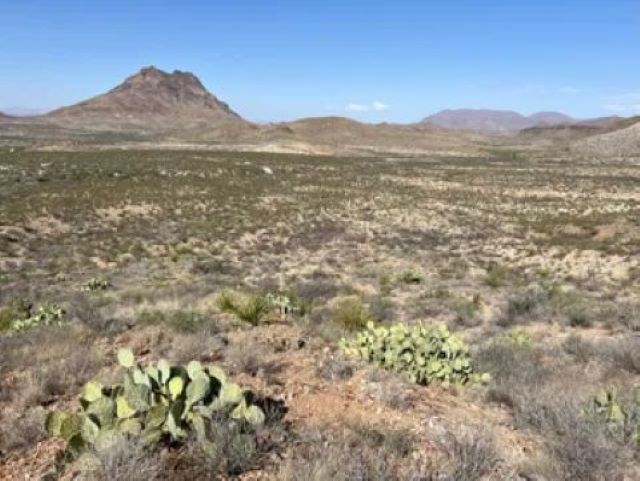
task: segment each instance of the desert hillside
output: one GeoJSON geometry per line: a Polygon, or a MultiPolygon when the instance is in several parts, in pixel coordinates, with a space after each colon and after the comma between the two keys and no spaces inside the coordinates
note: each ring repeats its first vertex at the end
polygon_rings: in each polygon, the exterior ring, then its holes
{"type": "Polygon", "coordinates": [[[67,125],[92,129],[107,129],[121,130],[135,128],[146,130],[182,130],[224,121],[241,121],[240,116],[209,92],[193,74],[179,71],[168,73],[152,67],[147,67],[128,78],[121,84],[106,93],[74,105],[56,110],[44,116],[48,120],[67,125]]]}
{"type": "Polygon", "coordinates": [[[573,148],[578,153],[593,156],[636,158],[640,158],[640,123],[635,122],[633,125],[604,134],[591,137],[575,144],[573,148]]]}

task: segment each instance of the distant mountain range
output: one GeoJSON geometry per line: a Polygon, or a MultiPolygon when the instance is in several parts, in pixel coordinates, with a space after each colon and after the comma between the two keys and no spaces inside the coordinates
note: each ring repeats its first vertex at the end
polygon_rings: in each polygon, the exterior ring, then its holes
{"type": "Polygon", "coordinates": [[[177,70],[169,73],[150,66],[142,69],[108,92],[70,106],[58,109],[43,115],[17,116],[0,113],[0,138],[35,139],[39,142],[84,142],[88,139],[109,139],[113,141],[169,141],[204,142],[208,144],[249,146],[276,151],[302,151],[311,153],[352,152],[477,152],[487,141],[487,134],[508,134],[513,138],[510,142],[533,142],[539,145],[570,145],[580,141],[586,150],[592,150],[595,145],[623,152],[636,152],[639,129],[635,127],[618,136],[611,134],[631,126],[637,120],[612,117],[580,121],[559,112],[541,112],[528,116],[511,111],[463,109],[441,111],[413,124],[365,123],[342,117],[315,117],[280,123],[258,124],[246,120],[207,90],[194,74],[177,70]],[[603,137],[602,141],[585,142],[592,137],[603,137]]]}
{"type": "Polygon", "coordinates": [[[539,126],[550,126],[575,123],[576,119],[564,114],[556,112],[540,112],[529,116],[525,116],[514,111],[502,110],[472,109],[458,109],[456,110],[444,110],[423,119],[421,123],[427,123],[450,129],[461,130],[466,130],[485,133],[514,133],[524,129],[539,126]]]}

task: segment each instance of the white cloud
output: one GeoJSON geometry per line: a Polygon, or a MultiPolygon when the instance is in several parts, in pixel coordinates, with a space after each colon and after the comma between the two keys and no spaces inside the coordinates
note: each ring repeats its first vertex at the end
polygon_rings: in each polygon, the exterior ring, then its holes
{"type": "Polygon", "coordinates": [[[389,105],[388,105],[381,101],[377,100],[369,104],[353,103],[349,103],[345,108],[345,110],[353,112],[359,112],[380,111],[384,111],[389,109],[389,105]]]}
{"type": "Polygon", "coordinates": [[[384,111],[389,109],[389,106],[386,104],[380,101],[374,101],[372,104],[372,109],[375,111],[384,111]]]}
{"type": "Polygon", "coordinates": [[[360,112],[364,112],[369,110],[369,106],[364,104],[350,103],[344,108],[348,111],[360,112]]]}
{"type": "Polygon", "coordinates": [[[566,86],[559,89],[560,93],[570,95],[577,95],[584,92],[583,91],[583,90],[579,88],[568,86],[566,86]]]}

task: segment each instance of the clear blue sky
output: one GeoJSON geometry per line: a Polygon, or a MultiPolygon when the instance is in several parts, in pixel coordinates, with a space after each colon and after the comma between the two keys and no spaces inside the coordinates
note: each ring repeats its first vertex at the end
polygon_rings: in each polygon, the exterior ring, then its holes
{"type": "Polygon", "coordinates": [[[319,1],[261,0],[191,1],[135,0],[0,0],[0,108],[52,109],[103,92],[146,65],[192,71],[213,92],[251,120],[284,120],[313,115],[346,115],[369,121],[414,121],[440,109],[462,107],[512,109],[527,113],[540,110],[561,110],[579,117],[640,113],[640,0],[396,0],[392,1],[330,0],[319,1]]]}

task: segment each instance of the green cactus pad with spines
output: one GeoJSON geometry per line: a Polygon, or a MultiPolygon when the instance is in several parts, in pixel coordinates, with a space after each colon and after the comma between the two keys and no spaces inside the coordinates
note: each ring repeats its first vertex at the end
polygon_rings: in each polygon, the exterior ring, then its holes
{"type": "Polygon", "coordinates": [[[225,372],[215,366],[204,367],[195,360],[185,366],[171,365],[162,359],[156,365],[143,368],[137,364],[130,349],[120,349],[117,355],[118,363],[126,369],[121,383],[106,387],[92,380],[84,386],[79,399],[80,410],[72,414],[54,410],[46,417],[46,430],[50,436],[62,438],[68,442],[63,458],[70,460],[81,458],[95,461],[97,452],[124,438],[136,438],[145,446],[151,446],[164,439],[182,442],[192,431],[205,450],[213,452],[218,450],[213,441],[207,438],[207,433],[214,433],[208,427],[222,416],[229,416],[228,422],[240,423],[244,426],[259,426],[264,422],[265,416],[261,409],[253,403],[254,396],[250,391],[228,381],[225,372]]]}
{"type": "Polygon", "coordinates": [[[390,327],[376,326],[370,322],[365,331],[358,333],[350,340],[342,339],[340,345],[347,355],[359,357],[380,367],[405,374],[411,381],[423,384],[435,382],[465,384],[471,381],[483,381],[484,377],[474,372],[467,348],[463,341],[450,333],[447,327],[443,325],[428,326],[420,324],[410,328],[403,324],[396,324],[390,327]]]}
{"type": "Polygon", "coordinates": [[[168,386],[168,390],[172,400],[176,400],[182,395],[184,388],[184,382],[182,378],[177,375],[169,380],[168,386]]]}
{"type": "Polygon", "coordinates": [[[186,367],[186,370],[190,379],[192,380],[199,374],[203,372],[203,368],[200,362],[195,360],[190,362],[189,363],[186,367]]]}
{"type": "Polygon", "coordinates": [[[127,349],[120,349],[117,354],[117,358],[120,365],[125,368],[133,368],[135,364],[135,358],[131,350],[127,349]]]}

